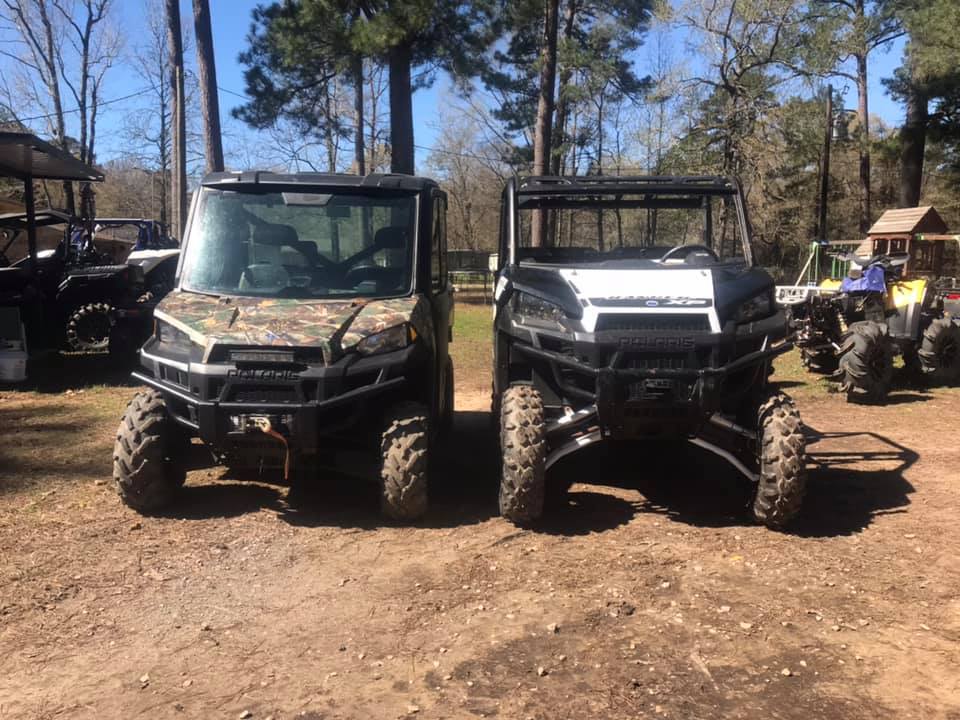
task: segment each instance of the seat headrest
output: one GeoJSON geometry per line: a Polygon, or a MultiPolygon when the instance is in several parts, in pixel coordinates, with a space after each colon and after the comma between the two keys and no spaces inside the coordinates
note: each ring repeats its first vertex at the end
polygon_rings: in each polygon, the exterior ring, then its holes
{"type": "Polygon", "coordinates": [[[386,226],[381,228],[375,233],[374,244],[378,249],[401,249],[406,247],[407,241],[407,228],[400,226],[386,226]]]}
{"type": "Polygon", "coordinates": [[[253,234],[253,239],[254,243],[258,244],[280,246],[295,246],[299,240],[299,236],[294,228],[288,225],[280,224],[257,224],[254,229],[253,234]]]}

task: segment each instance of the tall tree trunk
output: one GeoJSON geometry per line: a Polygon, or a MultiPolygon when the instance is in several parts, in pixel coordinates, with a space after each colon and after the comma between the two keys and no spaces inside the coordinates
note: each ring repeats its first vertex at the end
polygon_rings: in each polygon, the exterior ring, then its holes
{"type": "MultiPolygon", "coordinates": [[[[562,174],[563,146],[567,136],[566,128],[569,112],[569,98],[565,90],[570,84],[573,74],[573,66],[565,65],[560,70],[558,96],[556,106],[556,121],[552,140],[551,175],[558,176],[562,174]]],[[[572,38],[578,6],[578,0],[568,0],[564,18],[563,33],[563,40],[567,41],[572,38]]]]}
{"type": "MultiPolygon", "coordinates": [[[[856,56],[857,72],[859,139],[859,172],[860,194],[860,208],[859,229],[861,234],[865,234],[871,225],[871,169],[868,97],[868,69],[866,47],[862,53],[856,56]]],[[[862,1],[858,7],[862,15],[862,1]]]]}
{"type": "Polygon", "coordinates": [[[921,193],[926,136],[929,122],[928,109],[928,99],[925,89],[911,81],[907,96],[906,120],[900,132],[901,155],[900,157],[901,171],[899,193],[899,207],[915,207],[919,205],[921,193]]]}
{"type": "MultiPolygon", "coordinates": [[[[603,175],[603,154],[604,150],[603,143],[604,139],[603,126],[604,98],[602,89],[597,102],[597,154],[595,171],[598,176],[603,175]]],[[[604,223],[603,225],[604,215],[602,209],[597,209],[597,229],[598,249],[601,253],[605,251],[604,223]]]]}
{"type": "Polygon", "coordinates": [[[208,0],[193,0],[193,6],[201,106],[204,122],[204,138],[207,172],[221,172],[224,168],[224,164],[215,63],[209,4],[208,0]]]}
{"type": "Polygon", "coordinates": [[[182,240],[187,217],[186,142],[186,137],[183,54],[179,0],[165,0],[170,78],[172,101],[172,160],[173,168],[171,185],[173,234],[178,240],[182,240]]]}
{"type": "MultiPolygon", "coordinates": [[[[337,173],[337,149],[334,134],[333,124],[327,121],[324,125],[324,142],[327,155],[327,172],[332,173],[337,173]]],[[[333,118],[333,96],[336,89],[331,90],[330,83],[324,85],[324,116],[327,118],[333,118]]]]}
{"type": "MultiPolygon", "coordinates": [[[[44,63],[46,67],[47,89],[51,97],[54,109],[54,117],[55,141],[63,150],[69,153],[69,145],[66,134],[65,121],[56,62],[57,45],[54,40],[53,27],[45,0],[41,0],[37,5],[44,34],[44,63]]],[[[65,208],[70,215],[75,214],[76,210],[75,198],[72,183],[64,180],[63,187],[65,208]]]]}
{"type": "Polygon", "coordinates": [[[359,175],[366,175],[366,169],[364,139],[364,85],[363,62],[362,57],[358,55],[351,59],[351,71],[354,94],[354,172],[359,175]]]}
{"type": "MultiPolygon", "coordinates": [[[[553,118],[555,106],[555,93],[557,58],[559,8],[559,0],[544,0],[544,34],[541,55],[540,83],[534,142],[533,175],[545,175],[549,173],[553,118]]],[[[546,228],[546,219],[544,211],[535,211],[532,218],[531,243],[535,248],[543,245],[546,228]]]]}
{"type": "Polygon", "coordinates": [[[831,145],[833,128],[833,122],[832,85],[827,85],[827,92],[825,133],[822,155],[818,197],[819,199],[817,220],[815,226],[814,239],[827,240],[827,220],[830,166],[831,145]]]}
{"type": "Polygon", "coordinates": [[[389,55],[389,88],[391,151],[391,172],[413,175],[415,163],[412,103],[411,70],[412,54],[410,45],[400,44],[391,49],[389,55]]]}

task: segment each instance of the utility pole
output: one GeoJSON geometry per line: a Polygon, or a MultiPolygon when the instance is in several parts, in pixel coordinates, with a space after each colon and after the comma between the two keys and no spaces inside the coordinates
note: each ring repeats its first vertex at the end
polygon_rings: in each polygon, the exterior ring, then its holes
{"type": "Polygon", "coordinates": [[[172,114],[173,118],[172,139],[172,234],[177,240],[182,240],[186,222],[187,210],[186,143],[185,101],[183,53],[179,0],[165,0],[170,71],[170,81],[173,101],[172,114]]]}

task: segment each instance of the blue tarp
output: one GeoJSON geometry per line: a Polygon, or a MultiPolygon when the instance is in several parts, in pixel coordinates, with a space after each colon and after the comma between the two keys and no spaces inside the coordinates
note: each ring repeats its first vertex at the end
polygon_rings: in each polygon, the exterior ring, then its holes
{"type": "Polygon", "coordinates": [[[885,280],[883,267],[879,265],[871,265],[863,271],[862,276],[856,280],[846,276],[841,283],[841,292],[885,292],[885,280]]]}

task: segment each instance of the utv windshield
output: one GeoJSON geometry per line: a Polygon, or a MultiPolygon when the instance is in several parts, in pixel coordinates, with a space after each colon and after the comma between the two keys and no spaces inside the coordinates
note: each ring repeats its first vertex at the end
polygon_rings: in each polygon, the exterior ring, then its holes
{"type": "Polygon", "coordinates": [[[517,261],[552,264],[619,263],[629,261],[667,265],[708,265],[744,259],[744,238],[733,194],[689,194],[659,193],[652,189],[649,193],[630,195],[581,194],[541,197],[518,196],[519,215],[517,261]]]}
{"type": "Polygon", "coordinates": [[[185,290],[217,294],[287,298],[386,297],[408,294],[412,281],[412,263],[416,216],[416,198],[413,194],[385,195],[303,192],[276,192],[238,191],[204,188],[198,201],[185,254],[182,285],[185,290]]]}

